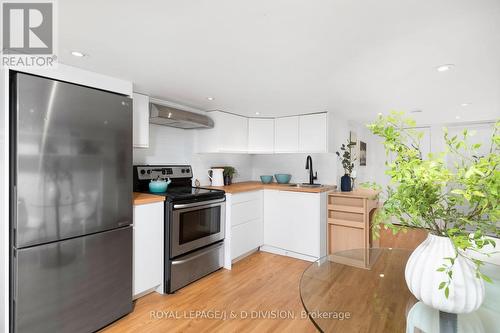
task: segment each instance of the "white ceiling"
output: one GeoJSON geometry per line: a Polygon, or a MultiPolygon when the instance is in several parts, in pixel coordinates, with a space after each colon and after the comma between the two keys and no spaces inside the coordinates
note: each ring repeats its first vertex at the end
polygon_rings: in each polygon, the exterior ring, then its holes
{"type": "Polygon", "coordinates": [[[59,54],[61,62],[133,81],[137,92],[204,110],[218,109],[249,116],[279,116],[328,110],[341,113],[353,120],[369,121],[379,113],[394,109],[407,111],[422,109],[422,113],[414,114],[421,123],[455,122],[458,115],[461,121],[494,119],[500,117],[500,1],[496,0],[272,0],[206,0],[186,1],[59,0],[59,54]],[[449,63],[457,65],[453,70],[441,73],[436,71],[436,66],[449,63]],[[87,53],[90,57],[76,58],[69,54],[72,49],[87,53]],[[463,108],[461,103],[471,103],[463,108]]]}

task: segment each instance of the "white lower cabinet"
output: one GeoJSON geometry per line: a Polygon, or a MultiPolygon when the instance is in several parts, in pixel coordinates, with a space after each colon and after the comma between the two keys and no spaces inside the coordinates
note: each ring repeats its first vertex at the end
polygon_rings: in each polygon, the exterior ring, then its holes
{"type": "Polygon", "coordinates": [[[162,293],[163,279],[163,260],[164,254],[163,242],[164,218],[164,206],[163,202],[152,203],[134,206],[133,216],[134,220],[133,229],[133,296],[136,298],[141,296],[156,289],[162,293]]]}
{"type": "Polygon", "coordinates": [[[263,250],[275,253],[287,255],[307,260],[315,260],[322,256],[326,255],[326,193],[310,193],[270,190],[264,190],[264,243],[263,250]]]}
{"type": "Polygon", "coordinates": [[[263,242],[263,230],[262,219],[256,219],[240,224],[236,226],[232,227],[231,254],[232,259],[237,258],[261,246],[263,242]]]}
{"type": "Polygon", "coordinates": [[[326,213],[327,193],[310,193],[274,190],[258,190],[260,191],[247,192],[236,194],[226,194],[227,202],[226,213],[226,227],[229,232],[226,239],[227,247],[225,268],[230,269],[232,260],[239,258],[253,250],[259,248],[263,251],[289,256],[305,260],[313,261],[326,255],[326,213]]]}
{"type": "Polygon", "coordinates": [[[230,240],[231,260],[232,260],[260,247],[263,243],[263,222],[262,191],[257,191],[235,194],[228,194],[228,203],[230,206],[229,215],[231,228],[230,235],[230,240]]]}

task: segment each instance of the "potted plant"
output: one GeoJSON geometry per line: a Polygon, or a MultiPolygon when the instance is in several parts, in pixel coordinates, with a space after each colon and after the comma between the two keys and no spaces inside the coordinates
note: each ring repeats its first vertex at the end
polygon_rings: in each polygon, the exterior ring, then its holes
{"type": "Polygon", "coordinates": [[[420,228],[429,230],[428,238],[416,248],[409,258],[405,270],[405,277],[408,287],[417,299],[430,306],[449,313],[467,313],[479,308],[484,298],[484,281],[492,282],[481,270],[483,262],[472,257],[469,253],[482,252],[487,248],[495,245],[494,240],[486,236],[500,237],[500,231],[497,224],[500,219],[500,151],[499,121],[495,124],[490,146],[487,153],[481,156],[478,152],[482,144],[469,142],[471,133],[466,130],[452,138],[444,128],[445,151],[424,156],[419,146],[423,134],[414,129],[415,122],[402,114],[393,112],[388,117],[381,116],[373,123],[368,126],[372,133],[383,138],[386,151],[394,160],[386,162],[386,174],[390,176],[391,181],[385,192],[386,196],[383,205],[377,212],[373,226],[374,237],[378,237],[381,226],[391,229],[394,233],[411,228],[420,228]]]}
{"type": "Polygon", "coordinates": [[[235,168],[231,166],[226,166],[223,168],[224,184],[225,185],[231,185],[232,183],[233,176],[236,175],[237,172],[235,168]]]}
{"type": "Polygon", "coordinates": [[[355,155],[352,152],[352,148],[356,146],[356,142],[354,142],[348,139],[346,144],[342,144],[340,148],[340,153],[338,150],[336,153],[342,164],[344,171],[344,176],[341,177],[341,191],[352,191],[352,183],[351,174],[353,171],[354,166],[354,162],[356,159],[355,155]]]}

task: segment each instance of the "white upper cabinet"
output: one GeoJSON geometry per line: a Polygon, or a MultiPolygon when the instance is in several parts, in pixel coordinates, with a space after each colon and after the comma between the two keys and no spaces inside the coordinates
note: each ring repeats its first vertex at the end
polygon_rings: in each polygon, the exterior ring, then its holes
{"type": "Polygon", "coordinates": [[[144,95],[135,93],[133,95],[133,147],[145,148],[149,148],[149,96],[144,95]]]}
{"type": "Polygon", "coordinates": [[[274,151],[278,153],[291,152],[299,152],[299,116],[293,116],[289,117],[277,118],[275,120],[275,144],[274,151]]]}
{"type": "Polygon", "coordinates": [[[328,123],[327,113],[323,113],[277,118],[249,118],[219,111],[211,111],[206,114],[214,120],[214,129],[197,129],[197,152],[202,153],[307,153],[321,153],[328,152],[328,137],[327,133],[328,123]]]}
{"type": "Polygon", "coordinates": [[[219,111],[212,111],[207,113],[207,115],[214,120],[214,128],[210,129],[202,129],[197,131],[197,150],[201,153],[246,153],[248,150],[248,118],[232,114],[219,111]]]}
{"type": "Polygon", "coordinates": [[[328,138],[327,134],[328,122],[327,113],[319,113],[315,114],[303,115],[299,116],[299,151],[307,153],[320,153],[329,151],[327,143],[328,138]]]}
{"type": "Polygon", "coordinates": [[[250,118],[248,121],[248,153],[274,153],[274,133],[275,127],[274,125],[275,119],[254,118],[250,118]]]}

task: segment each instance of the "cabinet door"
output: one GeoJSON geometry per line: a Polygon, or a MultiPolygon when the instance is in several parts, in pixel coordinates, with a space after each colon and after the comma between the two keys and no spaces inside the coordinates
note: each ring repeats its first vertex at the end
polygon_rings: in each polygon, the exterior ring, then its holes
{"type": "Polygon", "coordinates": [[[231,259],[234,259],[257,248],[263,244],[263,222],[261,218],[258,218],[232,227],[231,234],[231,259]]]}
{"type": "Polygon", "coordinates": [[[201,153],[212,153],[216,152],[225,153],[246,153],[248,150],[248,118],[219,111],[212,111],[207,113],[208,116],[214,120],[214,128],[197,130],[197,151],[201,153]]]}
{"type": "Polygon", "coordinates": [[[275,152],[299,152],[299,116],[294,116],[292,117],[277,118],[275,121],[275,152]]]}
{"type": "Polygon", "coordinates": [[[133,147],[148,148],[149,146],[149,96],[134,93],[133,96],[133,147]]]}
{"type": "Polygon", "coordinates": [[[316,114],[305,115],[299,116],[299,150],[306,153],[319,152],[327,152],[327,113],[320,113],[316,114]]]}
{"type": "Polygon", "coordinates": [[[278,247],[285,249],[287,234],[286,236],[287,231],[285,220],[288,215],[287,209],[288,207],[281,206],[286,204],[279,195],[280,191],[270,190],[264,190],[264,244],[267,245],[278,247]]]}
{"type": "Polygon", "coordinates": [[[164,206],[162,202],[149,204],[134,206],[134,227],[133,260],[133,295],[136,296],[144,292],[152,289],[162,284],[163,280],[163,234],[164,206]]]}
{"type": "Polygon", "coordinates": [[[247,152],[248,146],[248,118],[241,116],[221,112],[220,121],[220,126],[217,128],[220,132],[218,145],[220,152],[247,152]]]}
{"type": "Polygon", "coordinates": [[[264,119],[252,118],[248,120],[248,148],[249,152],[264,153],[272,153],[274,150],[274,119],[264,119]]]}
{"type": "Polygon", "coordinates": [[[316,193],[302,193],[287,191],[265,191],[264,198],[264,218],[265,222],[264,229],[264,244],[306,255],[316,257],[320,257],[320,227],[321,223],[320,208],[320,194],[316,193]]]}

